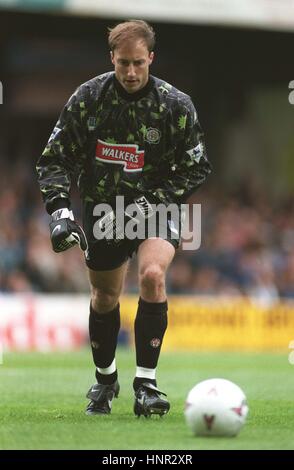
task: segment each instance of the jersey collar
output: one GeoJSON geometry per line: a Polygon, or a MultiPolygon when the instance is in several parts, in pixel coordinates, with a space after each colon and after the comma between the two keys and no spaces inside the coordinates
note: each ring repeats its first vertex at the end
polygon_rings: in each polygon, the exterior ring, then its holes
{"type": "Polygon", "coordinates": [[[147,84],[141,89],[134,93],[128,93],[119,82],[115,76],[114,74],[114,85],[119,95],[120,96],[124,99],[128,101],[137,101],[144,97],[150,92],[153,87],[155,83],[154,79],[150,74],[147,84]]]}

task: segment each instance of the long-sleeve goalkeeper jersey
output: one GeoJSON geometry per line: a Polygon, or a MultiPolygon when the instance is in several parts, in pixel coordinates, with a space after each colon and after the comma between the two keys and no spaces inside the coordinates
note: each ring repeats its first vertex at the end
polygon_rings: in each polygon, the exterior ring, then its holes
{"type": "Polygon", "coordinates": [[[211,170],[211,166],[207,159],[203,135],[194,106],[189,96],[162,80],[152,76],[144,88],[132,94],[128,94],[116,79],[114,71],[98,76],[81,85],[70,98],[63,109],[46,147],[37,164],[38,179],[45,204],[49,213],[62,206],[70,206],[70,191],[72,176],[77,172],[78,184],[82,200],[87,201],[112,203],[117,195],[122,195],[132,198],[143,194],[153,202],[174,203],[181,203],[202,184],[211,170]]]}

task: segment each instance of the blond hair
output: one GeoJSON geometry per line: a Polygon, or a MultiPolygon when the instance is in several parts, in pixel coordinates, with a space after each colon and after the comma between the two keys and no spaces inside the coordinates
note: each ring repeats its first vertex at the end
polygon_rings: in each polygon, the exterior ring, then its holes
{"type": "Polygon", "coordinates": [[[122,44],[127,41],[133,40],[140,39],[144,41],[150,53],[153,49],[155,44],[155,33],[152,27],[146,22],[142,20],[128,20],[118,24],[113,28],[108,28],[108,43],[111,51],[113,51],[122,44]]]}

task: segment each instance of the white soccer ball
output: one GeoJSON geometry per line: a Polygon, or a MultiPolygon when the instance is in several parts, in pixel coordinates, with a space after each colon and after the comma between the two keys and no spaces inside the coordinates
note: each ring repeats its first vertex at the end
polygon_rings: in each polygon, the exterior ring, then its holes
{"type": "Polygon", "coordinates": [[[196,436],[236,436],[244,425],[248,412],[246,397],[241,388],[232,382],[225,379],[215,378],[200,382],[192,388],[188,395],[186,400],[185,413],[186,422],[192,431],[196,436]]]}

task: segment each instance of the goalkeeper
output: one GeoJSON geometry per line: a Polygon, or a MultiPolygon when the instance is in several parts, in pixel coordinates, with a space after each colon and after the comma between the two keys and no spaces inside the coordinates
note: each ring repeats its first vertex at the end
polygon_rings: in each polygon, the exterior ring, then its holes
{"type": "Polygon", "coordinates": [[[102,74],[81,85],[70,98],[62,112],[44,151],[37,164],[38,180],[47,211],[52,217],[50,232],[53,250],[59,253],[77,244],[84,251],[91,289],[89,332],[95,370],[96,382],[87,393],[89,401],[86,414],[110,414],[113,398],[118,396],[119,386],[115,355],[120,323],[120,298],[129,259],[135,252],[138,258],[139,300],[135,323],[136,372],[133,383],[134,393],[134,412],[136,416],[168,413],[170,406],[165,394],[157,387],[156,370],[167,323],[168,306],[165,288],[166,272],[180,242],[180,225],[171,218],[166,222],[166,235],[161,234],[159,221],[156,233],[142,238],[123,237],[115,207],[117,196],[124,197],[128,204],[133,202],[138,209],[139,218],[125,212],[122,220],[143,223],[150,219],[155,204],[163,203],[166,207],[172,203],[178,206],[204,182],[211,169],[206,155],[202,131],[191,98],[164,81],[148,74],[154,55],[155,34],[151,26],[140,20],[129,20],[109,30],[110,57],[115,71],[102,74]],[[83,228],[75,222],[70,203],[71,180],[74,174],[78,174],[78,185],[83,206],[83,228]],[[97,217],[95,208],[103,203],[111,208],[102,216],[97,217]],[[95,229],[97,222],[106,238],[97,237],[95,229]],[[113,229],[113,237],[108,237],[110,224],[113,229]]]}

